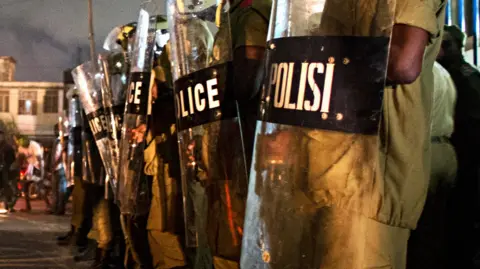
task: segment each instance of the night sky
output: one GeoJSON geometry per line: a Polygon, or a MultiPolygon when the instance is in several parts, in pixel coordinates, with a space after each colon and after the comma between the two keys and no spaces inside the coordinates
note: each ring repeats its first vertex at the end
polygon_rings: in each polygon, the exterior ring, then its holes
{"type": "MultiPolygon", "coordinates": [[[[13,56],[17,61],[17,71],[14,79],[21,81],[62,81],[62,73],[64,69],[74,67],[84,61],[88,60],[89,54],[88,27],[88,9],[87,0],[0,0],[0,56],[13,56]]],[[[144,1],[130,0],[93,0],[94,6],[94,15],[95,37],[97,44],[97,52],[102,52],[101,48],[106,35],[116,26],[136,21],[140,4],[144,1]]],[[[164,0],[155,0],[161,10],[158,14],[164,14],[164,0]]]]}

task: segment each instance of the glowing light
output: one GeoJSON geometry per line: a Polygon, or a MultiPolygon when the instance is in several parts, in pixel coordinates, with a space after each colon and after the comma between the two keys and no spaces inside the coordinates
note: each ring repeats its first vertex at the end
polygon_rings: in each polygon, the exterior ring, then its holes
{"type": "Polygon", "coordinates": [[[32,106],[31,100],[26,100],[25,104],[27,112],[28,111],[32,110],[31,109],[31,105],[32,106]]]}

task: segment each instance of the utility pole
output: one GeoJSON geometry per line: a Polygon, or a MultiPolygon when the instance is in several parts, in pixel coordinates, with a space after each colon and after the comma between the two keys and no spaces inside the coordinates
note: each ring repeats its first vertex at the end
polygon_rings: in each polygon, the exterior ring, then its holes
{"type": "Polygon", "coordinates": [[[88,2],[88,14],[89,30],[90,50],[90,55],[92,63],[96,65],[96,61],[95,42],[94,36],[93,17],[93,7],[92,0],[87,0],[88,2]]]}

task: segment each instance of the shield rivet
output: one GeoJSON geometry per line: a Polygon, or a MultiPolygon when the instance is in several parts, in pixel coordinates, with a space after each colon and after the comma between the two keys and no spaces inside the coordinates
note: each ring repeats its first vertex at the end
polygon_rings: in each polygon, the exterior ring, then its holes
{"type": "Polygon", "coordinates": [[[344,117],[342,113],[338,113],[336,116],[336,119],[339,121],[343,120],[344,117]]]}
{"type": "Polygon", "coordinates": [[[343,64],[346,65],[348,65],[350,62],[349,58],[344,58],[343,60],[343,64]]]}
{"type": "Polygon", "coordinates": [[[273,43],[271,44],[270,45],[270,49],[272,49],[272,50],[276,48],[275,44],[273,43]]]}
{"type": "Polygon", "coordinates": [[[328,114],[326,113],[322,113],[321,117],[322,117],[323,120],[327,120],[328,118],[328,114]]]}

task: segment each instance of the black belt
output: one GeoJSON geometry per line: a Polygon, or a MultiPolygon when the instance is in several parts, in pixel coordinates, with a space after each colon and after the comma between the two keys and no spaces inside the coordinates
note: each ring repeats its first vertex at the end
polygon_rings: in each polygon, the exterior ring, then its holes
{"type": "Polygon", "coordinates": [[[436,144],[445,143],[450,143],[450,138],[446,136],[432,136],[431,139],[431,143],[438,143],[436,144]]]}

